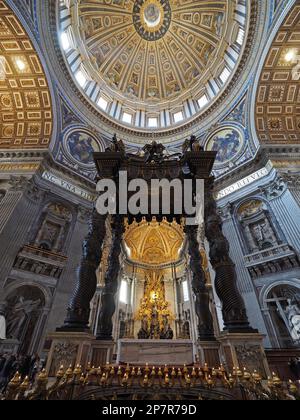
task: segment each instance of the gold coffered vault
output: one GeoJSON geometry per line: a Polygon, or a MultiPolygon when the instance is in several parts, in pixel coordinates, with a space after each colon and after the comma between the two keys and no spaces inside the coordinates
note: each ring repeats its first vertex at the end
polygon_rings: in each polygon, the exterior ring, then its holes
{"type": "Polygon", "coordinates": [[[277,33],[269,51],[263,67],[257,91],[256,104],[256,124],[259,140],[265,144],[295,144],[299,145],[300,137],[300,127],[299,104],[300,92],[299,83],[300,27],[299,21],[300,11],[300,6],[298,1],[295,6],[288,15],[277,33]]]}
{"type": "Polygon", "coordinates": [[[0,103],[1,110],[0,127],[0,149],[48,149],[50,144],[53,125],[53,119],[51,97],[47,80],[39,56],[30,39],[19,20],[5,2],[1,0],[0,5],[0,103]]]}

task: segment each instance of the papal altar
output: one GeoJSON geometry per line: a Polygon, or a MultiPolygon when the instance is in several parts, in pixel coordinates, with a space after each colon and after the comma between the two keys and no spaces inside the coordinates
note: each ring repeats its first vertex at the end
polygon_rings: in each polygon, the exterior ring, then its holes
{"type": "Polygon", "coordinates": [[[149,365],[162,366],[166,364],[178,366],[179,365],[192,365],[195,361],[195,354],[192,340],[125,340],[119,340],[117,360],[118,365],[119,364],[145,365],[147,362],[149,365]]]}

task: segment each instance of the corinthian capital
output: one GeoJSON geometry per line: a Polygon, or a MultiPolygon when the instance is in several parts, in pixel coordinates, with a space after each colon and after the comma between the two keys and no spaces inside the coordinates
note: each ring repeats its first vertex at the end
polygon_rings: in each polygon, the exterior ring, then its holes
{"type": "Polygon", "coordinates": [[[11,176],[9,181],[8,182],[9,186],[10,186],[9,190],[15,192],[19,192],[24,191],[28,183],[28,179],[26,177],[22,176],[11,176]]]}
{"type": "Polygon", "coordinates": [[[300,190],[300,172],[288,172],[286,173],[280,173],[280,175],[281,177],[288,186],[290,188],[299,188],[300,190]]]}

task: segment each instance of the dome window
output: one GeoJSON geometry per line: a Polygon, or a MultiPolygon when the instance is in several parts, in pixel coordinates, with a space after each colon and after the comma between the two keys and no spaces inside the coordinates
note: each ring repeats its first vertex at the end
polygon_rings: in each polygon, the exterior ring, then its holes
{"type": "Polygon", "coordinates": [[[104,111],[106,111],[108,106],[108,101],[106,100],[102,97],[100,97],[98,101],[98,106],[104,111]]]}

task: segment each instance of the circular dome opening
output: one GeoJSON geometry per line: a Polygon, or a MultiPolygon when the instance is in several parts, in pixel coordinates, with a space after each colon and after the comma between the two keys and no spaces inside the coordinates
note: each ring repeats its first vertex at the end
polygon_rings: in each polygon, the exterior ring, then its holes
{"type": "Polygon", "coordinates": [[[155,28],[160,23],[161,17],[161,12],[159,8],[156,4],[152,3],[151,3],[145,8],[144,15],[144,19],[147,26],[151,28],[155,28]]]}

